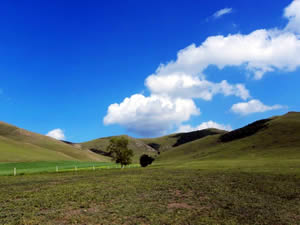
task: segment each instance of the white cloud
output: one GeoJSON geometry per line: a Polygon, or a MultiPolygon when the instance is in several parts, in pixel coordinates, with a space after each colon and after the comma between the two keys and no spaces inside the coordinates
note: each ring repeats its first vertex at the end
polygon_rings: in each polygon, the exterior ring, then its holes
{"type": "Polygon", "coordinates": [[[204,122],[199,125],[195,127],[193,127],[189,125],[183,125],[179,126],[178,130],[177,131],[178,133],[185,132],[189,132],[193,131],[206,129],[210,128],[214,128],[222,130],[231,131],[232,129],[233,128],[229,125],[220,124],[210,120],[211,121],[204,122]]]}
{"type": "Polygon", "coordinates": [[[161,64],[152,76],[169,76],[173,74],[178,74],[182,73],[191,76],[202,76],[205,69],[210,65],[214,65],[221,69],[227,66],[243,66],[248,70],[254,73],[256,79],[261,79],[266,72],[270,72],[276,70],[293,71],[300,66],[300,40],[297,34],[300,30],[300,0],[295,0],[284,10],[284,16],[289,19],[287,26],[282,30],[275,28],[270,30],[264,29],[256,30],[248,34],[232,34],[225,36],[220,35],[208,37],[203,43],[198,46],[193,44],[179,51],[177,55],[177,59],[166,64],[161,64]]]}
{"type": "Polygon", "coordinates": [[[65,140],[65,136],[63,130],[62,130],[58,128],[59,129],[55,129],[50,131],[45,135],[51,137],[58,140],[65,140]]]}
{"type": "Polygon", "coordinates": [[[263,112],[279,109],[283,108],[283,106],[277,104],[277,105],[270,106],[264,105],[261,101],[254,99],[247,102],[243,102],[235,104],[231,107],[231,111],[237,114],[244,115],[244,116],[249,114],[263,112]]]}
{"type": "Polygon", "coordinates": [[[213,16],[216,20],[217,19],[227,14],[229,14],[233,12],[232,8],[224,8],[220,10],[219,10],[213,14],[213,16]]]}
{"type": "Polygon", "coordinates": [[[274,71],[276,69],[287,71],[292,71],[300,66],[300,41],[294,33],[286,32],[278,30],[269,30],[261,29],[246,35],[238,34],[223,36],[222,35],[209,37],[199,46],[193,44],[178,52],[176,61],[172,61],[165,65],[163,63],[152,76],[169,76],[175,73],[182,73],[187,74],[190,76],[200,76],[209,65],[214,65],[221,69],[227,66],[243,66],[248,70],[254,72],[256,79],[261,79],[266,72],[274,71]]]}
{"type": "Polygon", "coordinates": [[[200,98],[206,100],[211,100],[214,95],[218,94],[222,94],[226,96],[233,95],[241,98],[245,100],[250,97],[249,91],[245,87],[243,84],[239,84],[233,85],[224,80],[219,83],[214,83],[206,80],[202,78],[192,76],[182,73],[175,73],[163,76],[159,76],[153,75],[148,77],[145,83],[148,88],[152,93],[160,95],[164,95],[166,94],[173,97],[194,98],[200,98]]]}
{"type": "MultiPolygon", "coordinates": [[[[178,52],[176,59],[165,64],[161,64],[154,73],[149,76],[145,81],[146,86],[150,92],[150,96],[146,97],[142,95],[135,95],[125,99],[122,103],[110,105],[107,114],[104,119],[104,124],[119,124],[124,127],[133,132],[148,136],[160,134],[169,130],[175,126],[179,126],[183,121],[188,121],[191,116],[199,113],[193,99],[212,100],[215,95],[220,94],[227,96],[235,96],[245,100],[251,98],[249,90],[242,84],[232,84],[222,78],[217,82],[209,81],[204,74],[206,69],[212,64],[221,70],[228,66],[241,67],[252,74],[255,79],[260,80],[267,72],[278,71],[294,71],[300,67],[300,54],[299,19],[300,15],[299,4],[299,0],[295,0],[284,10],[284,15],[288,20],[287,26],[283,29],[262,29],[256,30],[248,34],[230,34],[226,36],[221,35],[208,37],[204,42],[199,45],[192,44],[178,52]]],[[[256,112],[261,112],[280,108],[280,105],[267,106],[257,100],[252,100],[248,102],[239,103],[232,106],[232,110],[237,113],[244,115],[256,112]]],[[[215,15],[223,15],[226,10],[215,15]]]]}
{"type": "Polygon", "coordinates": [[[300,0],[294,0],[289,6],[285,8],[284,13],[284,15],[289,21],[286,27],[286,30],[292,32],[294,32],[300,34],[300,0]]]}
{"type": "Polygon", "coordinates": [[[120,124],[130,131],[145,136],[160,135],[168,130],[173,128],[174,125],[178,125],[182,122],[189,120],[192,115],[199,115],[200,111],[198,110],[192,99],[185,99],[179,98],[173,99],[165,96],[151,95],[150,97],[146,97],[140,94],[135,94],[128,98],[125,98],[123,102],[119,104],[116,103],[109,106],[107,114],[103,121],[105,125],[114,124],[120,124]]]}

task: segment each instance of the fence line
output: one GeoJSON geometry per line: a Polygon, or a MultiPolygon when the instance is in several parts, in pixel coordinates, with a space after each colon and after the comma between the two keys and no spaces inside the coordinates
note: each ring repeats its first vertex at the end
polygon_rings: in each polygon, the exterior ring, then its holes
{"type": "MultiPolygon", "coordinates": [[[[109,169],[121,169],[121,167],[120,165],[108,166],[94,166],[96,165],[85,167],[81,167],[81,168],[76,165],[73,168],[73,170],[71,166],[67,166],[66,168],[59,168],[59,166],[56,166],[53,171],[54,172],[55,171],[56,173],[61,172],[69,172],[73,171],[77,172],[78,171],[82,171],[87,170],[85,171],[91,170],[96,171],[94,170],[109,169]]],[[[17,168],[16,166],[13,170],[13,176],[22,175],[26,173],[41,173],[52,172],[51,169],[49,172],[49,169],[44,169],[46,170],[41,169],[41,171],[35,172],[29,172],[34,168],[18,169],[18,174],[17,172],[17,168]]],[[[134,165],[129,165],[124,168],[138,168],[141,166],[138,164],[132,164],[134,165]]],[[[9,175],[9,173],[7,174],[2,174],[5,175],[9,175]]],[[[37,169],[39,168],[35,168],[33,169],[37,169]]]]}

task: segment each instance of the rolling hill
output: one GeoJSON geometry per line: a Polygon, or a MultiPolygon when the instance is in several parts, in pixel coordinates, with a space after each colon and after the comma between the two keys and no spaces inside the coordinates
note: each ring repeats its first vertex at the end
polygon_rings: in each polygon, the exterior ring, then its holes
{"type": "Polygon", "coordinates": [[[290,112],[284,115],[258,121],[257,121],[242,128],[226,133],[217,135],[209,136],[175,147],[164,153],[159,157],[158,161],[181,162],[187,162],[209,160],[254,160],[263,159],[280,161],[283,160],[300,160],[300,113],[296,112],[290,112]]]}
{"type": "MultiPolygon", "coordinates": [[[[227,133],[225,131],[214,129],[205,129],[207,130],[196,131],[184,133],[178,133],[156,138],[135,138],[125,135],[121,135],[116,137],[125,136],[129,141],[129,145],[128,147],[134,151],[134,160],[136,163],[142,154],[146,154],[154,156],[158,153],[166,151],[172,148],[194,140],[196,140],[210,135],[221,134],[227,133]]],[[[105,156],[108,156],[106,149],[111,139],[116,136],[111,136],[113,137],[109,137],[99,138],[91,141],[80,143],[81,148],[90,150],[96,153],[101,154],[105,156]]]]}
{"type": "Polygon", "coordinates": [[[107,157],[104,157],[87,150],[83,150],[54,139],[49,137],[28,131],[6,123],[0,121],[0,162],[15,162],[38,161],[70,160],[91,161],[108,161],[107,157]]]}
{"type": "MultiPolygon", "coordinates": [[[[289,160],[300,159],[300,113],[296,112],[290,112],[282,116],[278,116],[260,120],[239,129],[229,132],[216,129],[208,129],[184,133],[178,133],[156,138],[143,138],[139,139],[123,135],[129,139],[129,148],[134,151],[134,162],[137,162],[142,154],[146,154],[154,156],[160,154],[156,162],[191,162],[207,160],[237,160],[269,159],[276,160],[287,159],[289,160]]],[[[106,149],[112,137],[108,137],[100,138],[86,142],[77,144],[69,142],[63,142],[13,126],[0,121],[0,162],[42,161],[62,160],[103,161],[109,161],[110,157],[106,149]]]]}
{"type": "MultiPolygon", "coordinates": [[[[126,135],[122,135],[120,136],[125,136],[129,141],[128,148],[132,149],[134,153],[134,161],[137,162],[142,154],[155,155],[157,154],[157,151],[153,148],[145,143],[141,140],[140,140],[126,135]]],[[[111,139],[116,136],[111,136],[113,137],[108,137],[100,138],[86,142],[82,143],[80,143],[82,149],[84,149],[89,150],[102,155],[107,155],[108,153],[106,149],[109,144],[111,139]]]]}
{"type": "Polygon", "coordinates": [[[211,128],[207,129],[189,132],[183,133],[177,133],[155,138],[144,138],[139,140],[141,140],[148,145],[160,152],[164,152],[169,150],[173,148],[184,144],[189,142],[203,138],[207,136],[219,134],[224,134],[227,132],[222,130],[211,128]]]}

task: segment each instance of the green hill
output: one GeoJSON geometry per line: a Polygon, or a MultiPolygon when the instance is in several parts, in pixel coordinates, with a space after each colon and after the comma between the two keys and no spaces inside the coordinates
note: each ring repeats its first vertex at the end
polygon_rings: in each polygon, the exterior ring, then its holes
{"type": "Polygon", "coordinates": [[[173,148],[184,144],[189,142],[203,138],[207,136],[219,134],[224,134],[227,132],[226,131],[210,128],[211,129],[207,129],[190,132],[182,133],[177,133],[161,137],[153,138],[144,138],[139,140],[141,140],[148,145],[152,147],[158,151],[163,152],[167,151],[173,148]]]}
{"type": "MultiPolygon", "coordinates": [[[[132,149],[134,153],[134,162],[138,162],[139,159],[142,154],[155,155],[157,154],[157,151],[148,145],[146,144],[141,140],[125,135],[122,135],[120,136],[125,136],[129,141],[128,148],[132,149]]],[[[86,142],[80,144],[82,149],[86,149],[97,153],[101,155],[107,155],[108,153],[106,149],[110,142],[110,141],[114,136],[110,137],[108,137],[100,138],[86,142]]]]}
{"type": "Polygon", "coordinates": [[[28,131],[8,124],[0,121],[0,162],[13,162],[36,161],[73,160],[90,161],[107,161],[107,158],[89,151],[80,149],[49,137],[28,131]]]}
{"type": "Polygon", "coordinates": [[[300,160],[300,113],[295,112],[291,112],[282,116],[274,117],[268,119],[255,122],[244,127],[224,134],[209,136],[182,145],[174,148],[164,153],[159,157],[158,161],[162,162],[166,161],[179,163],[196,161],[200,162],[204,160],[272,160],[278,161],[287,160],[300,160]]]}
{"type": "MultiPolygon", "coordinates": [[[[209,129],[185,133],[178,133],[156,138],[147,138],[139,139],[126,136],[129,140],[129,148],[134,151],[134,162],[137,162],[139,158],[142,154],[155,155],[159,152],[162,153],[156,162],[171,162],[182,163],[199,162],[205,160],[254,160],[258,159],[287,160],[291,160],[300,159],[300,113],[295,112],[291,112],[284,115],[261,120],[255,122],[244,127],[230,132],[214,129],[209,129]]],[[[112,137],[105,137],[78,144],[74,144],[69,142],[63,142],[10,125],[0,121],[0,162],[42,161],[62,160],[103,161],[110,161],[109,155],[106,149],[112,137]]]]}

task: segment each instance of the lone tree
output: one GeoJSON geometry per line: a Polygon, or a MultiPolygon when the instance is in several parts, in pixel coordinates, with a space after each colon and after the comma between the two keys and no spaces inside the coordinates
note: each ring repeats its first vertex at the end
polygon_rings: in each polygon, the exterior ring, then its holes
{"type": "Polygon", "coordinates": [[[112,158],[112,160],[116,162],[117,163],[121,164],[121,168],[125,168],[123,167],[132,163],[133,151],[130,149],[128,149],[128,139],[124,137],[115,137],[111,139],[110,142],[109,147],[108,145],[107,150],[110,154],[112,158]]]}

